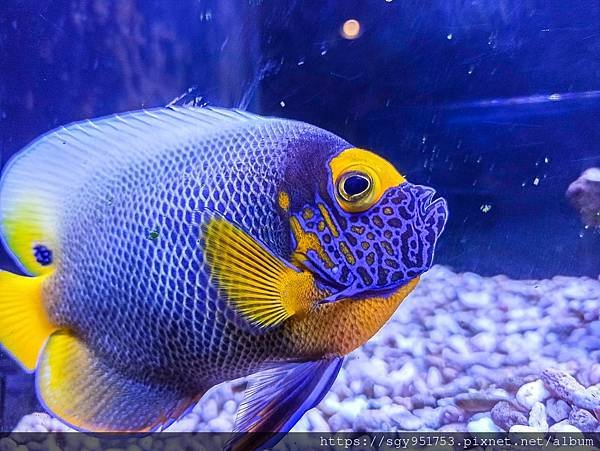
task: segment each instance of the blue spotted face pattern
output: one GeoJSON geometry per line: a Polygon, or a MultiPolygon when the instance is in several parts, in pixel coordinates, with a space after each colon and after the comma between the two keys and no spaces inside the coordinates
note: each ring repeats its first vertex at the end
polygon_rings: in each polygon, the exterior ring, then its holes
{"type": "MultiPolygon", "coordinates": [[[[349,212],[344,210],[334,195],[335,186],[328,186],[329,198],[327,202],[319,197],[315,200],[316,207],[307,206],[293,215],[304,233],[316,236],[321,246],[305,251],[306,264],[327,284],[336,287],[337,293],[328,300],[364,295],[375,292],[391,290],[403,285],[428,270],[432,263],[436,242],[443,230],[448,216],[447,202],[441,198],[434,200],[435,192],[432,188],[413,184],[405,181],[399,185],[387,189],[378,202],[365,211],[349,212]]],[[[356,190],[367,189],[366,185],[357,180],[350,188],[356,190]]]]}

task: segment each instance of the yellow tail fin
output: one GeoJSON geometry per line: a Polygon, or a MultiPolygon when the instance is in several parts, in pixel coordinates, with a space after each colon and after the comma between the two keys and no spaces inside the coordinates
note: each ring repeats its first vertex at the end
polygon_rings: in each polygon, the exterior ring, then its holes
{"type": "Polygon", "coordinates": [[[27,277],[0,271],[0,343],[10,355],[14,357],[26,371],[32,372],[36,368],[38,359],[44,345],[49,336],[56,328],[50,322],[42,302],[42,284],[47,275],[36,277],[27,277]]]}

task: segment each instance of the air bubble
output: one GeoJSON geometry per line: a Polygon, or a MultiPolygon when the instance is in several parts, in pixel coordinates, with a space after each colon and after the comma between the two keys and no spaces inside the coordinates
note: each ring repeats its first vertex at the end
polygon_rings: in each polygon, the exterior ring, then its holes
{"type": "Polygon", "coordinates": [[[210,10],[205,11],[207,12],[200,13],[199,17],[200,21],[211,21],[212,19],[212,11],[210,10]]]}

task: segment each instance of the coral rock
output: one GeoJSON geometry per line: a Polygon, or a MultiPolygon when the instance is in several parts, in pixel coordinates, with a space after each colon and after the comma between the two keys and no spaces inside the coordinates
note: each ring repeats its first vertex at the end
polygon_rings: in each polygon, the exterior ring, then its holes
{"type": "Polygon", "coordinates": [[[504,430],[509,431],[514,425],[527,425],[528,421],[525,415],[512,404],[502,400],[495,405],[491,412],[491,416],[495,424],[504,430]]]}
{"type": "Polygon", "coordinates": [[[599,425],[598,421],[588,410],[574,408],[569,416],[568,422],[579,429],[584,432],[594,432],[599,425]]]}
{"type": "Polygon", "coordinates": [[[589,168],[576,180],[569,186],[566,194],[571,204],[579,213],[582,220],[586,225],[591,226],[600,227],[600,168],[589,168]]]}

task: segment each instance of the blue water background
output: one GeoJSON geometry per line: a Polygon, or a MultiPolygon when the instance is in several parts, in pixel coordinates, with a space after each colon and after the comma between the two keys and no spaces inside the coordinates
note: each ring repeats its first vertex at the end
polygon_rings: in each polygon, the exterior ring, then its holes
{"type": "MultiPolygon", "coordinates": [[[[411,181],[432,185],[450,202],[451,219],[437,252],[437,262],[486,275],[504,273],[516,278],[551,277],[557,274],[597,276],[600,272],[600,234],[584,227],[564,197],[568,185],[587,167],[600,165],[600,3],[596,0],[391,0],[298,1],[96,0],[3,0],[0,6],[0,150],[2,163],[38,135],[64,123],[122,111],[164,105],[193,86],[214,106],[246,106],[253,112],[303,120],[333,131],[358,146],[376,150],[394,162],[411,181]],[[357,39],[347,40],[339,29],[348,18],[360,21],[362,33],[357,39]]],[[[28,384],[10,387],[12,406],[4,416],[6,428],[35,404],[28,384]]],[[[0,267],[14,269],[6,254],[1,253],[0,267]]],[[[0,361],[6,372],[15,368],[0,361]]]]}
{"type": "Polygon", "coordinates": [[[600,272],[599,235],[584,230],[563,196],[567,186],[587,167],[600,164],[599,97],[592,92],[600,88],[600,4],[595,1],[528,0],[434,1],[379,0],[250,2],[244,1],[8,1],[0,5],[0,147],[3,161],[36,136],[56,126],[76,120],[126,110],[163,105],[195,85],[211,104],[235,106],[244,101],[255,112],[304,120],[336,132],[357,145],[376,150],[392,160],[413,181],[434,185],[450,202],[453,215],[436,261],[483,274],[503,273],[516,277],[547,277],[555,274],[596,275],[600,272]],[[350,17],[361,22],[363,32],[357,40],[344,40],[338,29],[350,17]],[[481,103],[498,98],[507,104],[481,103]],[[571,94],[572,99],[563,100],[555,94],[571,94]],[[492,206],[488,213],[481,212],[484,205],[492,206]]]}

